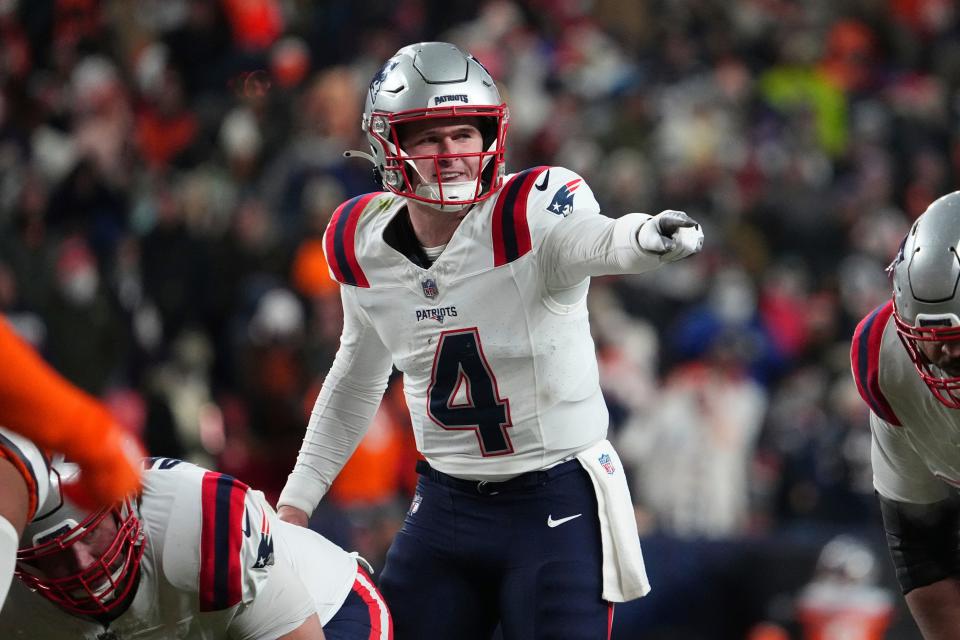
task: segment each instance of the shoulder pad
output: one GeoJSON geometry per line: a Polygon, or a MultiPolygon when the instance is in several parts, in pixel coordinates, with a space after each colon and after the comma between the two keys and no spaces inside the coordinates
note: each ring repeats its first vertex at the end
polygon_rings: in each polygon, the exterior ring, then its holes
{"type": "Polygon", "coordinates": [[[335,210],[324,234],[324,250],[330,271],[334,278],[338,283],[366,288],[370,286],[357,258],[356,251],[356,239],[357,225],[361,216],[371,201],[384,192],[374,192],[352,198],[343,203],[335,210]]]}
{"type": "Polygon", "coordinates": [[[884,331],[893,312],[893,304],[892,299],[875,309],[860,322],[855,330],[851,345],[851,362],[852,372],[860,395],[876,415],[891,425],[902,426],[880,387],[879,381],[881,344],[884,331]]]}
{"type": "Polygon", "coordinates": [[[539,176],[552,168],[545,166],[540,166],[517,173],[508,179],[498,193],[492,220],[492,234],[494,253],[494,266],[498,267],[511,262],[528,253],[532,247],[530,231],[527,219],[527,205],[528,197],[539,176]]]}
{"type": "Polygon", "coordinates": [[[32,441],[18,434],[4,428],[0,427],[0,457],[9,460],[19,472],[27,486],[29,502],[27,517],[28,523],[36,514],[37,510],[45,501],[49,491],[50,460],[32,441]]]}

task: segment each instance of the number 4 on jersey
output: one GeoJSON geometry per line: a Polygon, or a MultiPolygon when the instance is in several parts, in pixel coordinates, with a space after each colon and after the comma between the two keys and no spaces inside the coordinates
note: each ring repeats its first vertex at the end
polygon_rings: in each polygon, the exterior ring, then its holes
{"type": "Polygon", "coordinates": [[[482,454],[486,456],[497,456],[513,453],[513,447],[506,429],[512,426],[510,419],[509,399],[499,397],[496,380],[484,356],[477,328],[443,332],[440,336],[434,361],[432,378],[427,394],[427,412],[431,419],[445,429],[452,430],[472,429],[476,431],[482,454]]]}

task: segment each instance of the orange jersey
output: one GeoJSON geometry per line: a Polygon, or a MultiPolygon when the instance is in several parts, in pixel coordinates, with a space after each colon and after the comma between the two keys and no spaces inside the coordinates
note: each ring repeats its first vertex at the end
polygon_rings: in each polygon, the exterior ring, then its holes
{"type": "Polygon", "coordinates": [[[139,473],[125,451],[129,439],[102,404],[70,383],[49,366],[35,351],[16,334],[5,320],[0,319],[0,424],[28,438],[44,450],[62,453],[82,467],[84,486],[93,502],[101,504],[111,503],[139,488],[139,473]]]}

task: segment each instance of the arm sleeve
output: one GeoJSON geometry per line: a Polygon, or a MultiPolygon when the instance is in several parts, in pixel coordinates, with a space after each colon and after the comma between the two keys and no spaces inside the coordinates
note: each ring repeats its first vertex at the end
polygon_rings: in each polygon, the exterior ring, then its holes
{"type": "Polygon", "coordinates": [[[392,365],[391,355],[357,301],[353,287],[343,286],[341,291],[344,313],[344,325],[340,347],[315,403],[296,464],[281,494],[278,505],[290,505],[311,514],[336,476],[354,451],[373,418],[386,388],[392,365]]]}
{"type": "MultiPolygon", "coordinates": [[[[546,288],[551,292],[566,290],[575,287],[591,276],[640,273],[654,269],[661,264],[660,257],[642,252],[637,237],[639,227],[652,216],[640,213],[629,213],[615,220],[601,214],[599,205],[586,182],[578,185],[571,214],[564,217],[551,214],[549,207],[544,207],[538,194],[533,196],[528,206],[532,209],[529,215],[549,225],[539,256],[543,272],[547,275],[546,288]]],[[[576,182],[580,178],[575,173],[558,167],[553,169],[561,181],[576,182]]]]}
{"type": "Polygon", "coordinates": [[[879,495],[888,499],[906,503],[929,504],[943,500],[950,496],[950,491],[946,484],[933,475],[921,457],[908,441],[905,428],[892,426],[871,411],[870,422],[872,437],[871,457],[873,473],[874,486],[879,495]]]}

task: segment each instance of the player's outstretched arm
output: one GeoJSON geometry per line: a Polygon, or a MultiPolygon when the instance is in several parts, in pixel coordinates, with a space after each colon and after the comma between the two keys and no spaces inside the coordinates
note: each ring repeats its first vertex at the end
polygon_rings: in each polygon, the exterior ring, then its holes
{"type": "Polygon", "coordinates": [[[0,401],[0,424],[27,437],[43,449],[62,453],[81,467],[83,488],[92,507],[110,504],[138,490],[140,486],[138,463],[139,449],[117,424],[102,404],[60,376],[28,345],[16,335],[4,319],[0,317],[0,401]]]}
{"type": "Polygon", "coordinates": [[[684,212],[672,210],[665,210],[649,219],[640,227],[637,237],[640,248],[648,253],[660,256],[661,262],[672,262],[696,253],[700,251],[702,247],[704,236],[699,224],[684,212]]]}

